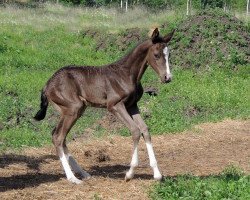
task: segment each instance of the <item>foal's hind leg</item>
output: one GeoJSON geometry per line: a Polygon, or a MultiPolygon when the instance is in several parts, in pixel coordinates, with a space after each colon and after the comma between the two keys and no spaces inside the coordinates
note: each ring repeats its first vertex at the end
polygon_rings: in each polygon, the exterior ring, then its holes
{"type": "Polygon", "coordinates": [[[81,168],[77,162],[69,152],[67,147],[66,145],[66,141],[64,141],[64,145],[63,146],[64,152],[71,168],[74,172],[78,174],[83,178],[88,178],[92,176],[89,174],[81,168]]]}
{"type": "MultiPolygon", "coordinates": [[[[69,162],[69,154],[67,150],[65,153],[66,148],[67,148],[65,144],[65,139],[72,126],[73,126],[76,121],[80,116],[83,109],[83,106],[81,102],[74,104],[72,103],[67,105],[61,106],[55,104],[55,106],[61,113],[61,118],[56,128],[53,132],[53,136],[52,139],[56,149],[58,155],[60,159],[68,180],[72,182],[78,184],[82,182],[80,180],[76,178],[71,169],[69,162]]],[[[78,168],[80,168],[78,164],[77,163],[78,168]]]]}

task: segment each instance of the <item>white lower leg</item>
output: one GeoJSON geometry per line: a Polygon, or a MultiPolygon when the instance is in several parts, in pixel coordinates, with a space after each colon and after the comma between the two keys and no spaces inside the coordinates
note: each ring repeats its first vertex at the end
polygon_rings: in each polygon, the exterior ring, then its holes
{"type": "Polygon", "coordinates": [[[74,172],[80,174],[83,178],[87,178],[90,177],[90,173],[89,175],[86,171],[82,170],[82,169],[77,162],[73,157],[71,154],[66,154],[66,157],[68,161],[70,166],[74,172]]]}
{"type": "Polygon", "coordinates": [[[81,180],[77,179],[73,173],[70,167],[67,159],[62,149],[60,152],[61,157],[60,155],[60,159],[63,167],[66,174],[67,179],[72,182],[77,184],[81,183],[81,180]]]}
{"type": "Polygon", "coordinates": [[[134,149],[131,162],[129,171],[126,173],[126,175],[125,179],[128,180],[132,179],[134,175],[134,171],[135,167],[137,167],[139,163],[138,154],[138,148],[136,144],[134,147],[134,149]]]}
{"type": "Polygon", "coordinates": [[[150,165],[152,167],[154,174],[154,179],[159,180],[163,179],[162,178],[162,176],[158,168],[157,162],[155,156],[151,142],[146,142],[146,145],[149,157],[150,165]]]}

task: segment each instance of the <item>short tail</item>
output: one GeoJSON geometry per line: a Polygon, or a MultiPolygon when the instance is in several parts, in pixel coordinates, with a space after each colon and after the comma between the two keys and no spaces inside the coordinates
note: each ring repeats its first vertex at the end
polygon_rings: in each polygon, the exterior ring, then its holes
{"type": "Polygon", "coordinates": [[[43,120],[45,118],[48,105],[48,100],[45,94],[44,90],[42,90],[41,95],[41,100],[40,109],[35,116],[34,119],[38,121],[43,120]]]}

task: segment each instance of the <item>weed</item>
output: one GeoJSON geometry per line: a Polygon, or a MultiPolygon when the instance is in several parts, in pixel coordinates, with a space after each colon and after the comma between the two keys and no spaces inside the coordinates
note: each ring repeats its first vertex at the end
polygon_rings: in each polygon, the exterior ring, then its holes
{"type": "Polygon", "coordinates": [[[93,198],[95,199],[93,200],[102,200],[102,198],[96,193],[95,193],[93,198]]]}

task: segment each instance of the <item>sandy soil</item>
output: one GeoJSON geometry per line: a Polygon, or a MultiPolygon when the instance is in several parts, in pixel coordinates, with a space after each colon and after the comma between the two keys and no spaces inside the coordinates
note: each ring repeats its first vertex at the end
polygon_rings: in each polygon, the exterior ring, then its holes
{"type": "MultiPolygon", "coordinates": [[[[92,176],[89,180],[84,180],[83,184],[79,185],[75,185],[67,181],[64,174],[59,161],[52,146],[41,148],[29,148],[17,153],[7,153],[0,156],[0,199],[23,199],[27,200],[32,199],[103,199],[148,199],[148,195],[149,187],[155,182],[152,178],[152,172],[148,164],[147,152],[143,140],[140,143],[140,165],[137,170],[135,178],[128,182],[124,182],[124,176],[126,171],[129,167],[132,149],[132,142],[130,137],[111,136],[102,138],[79,138],[75,141],[70,142],[69,147],[71,152],[82,167],[89,172],[92,176]]],[[[250,173],[250,120],[244,121],[226,120],[222,122],[201,124],[188,131],[174,135],[168,134],[152,137],[154,147],[160,169],[165,177],[181,174],[189,173],[199,176],[206,176],[219,173],[226,167],[231,164],[238,166],[246,172],[244,173],[250,173]]]]}

